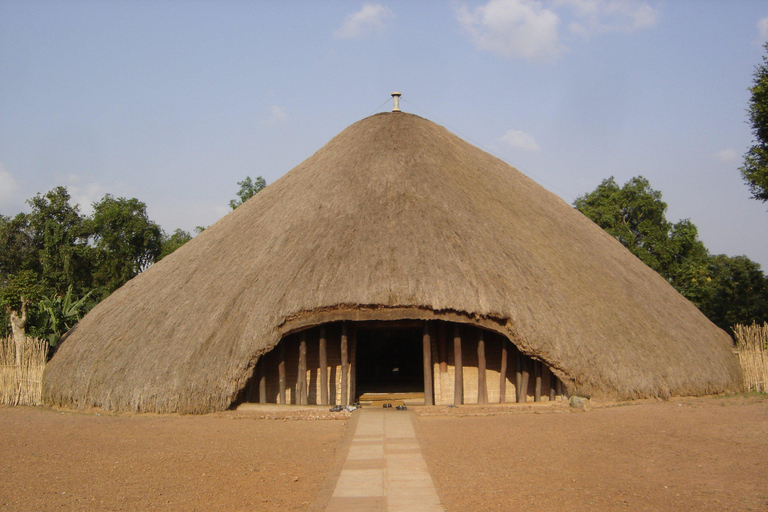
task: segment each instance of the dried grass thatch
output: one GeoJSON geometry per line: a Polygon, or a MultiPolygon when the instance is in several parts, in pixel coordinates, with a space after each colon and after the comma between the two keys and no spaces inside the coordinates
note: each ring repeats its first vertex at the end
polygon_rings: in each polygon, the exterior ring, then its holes
{"type": "Polygon", "coordinates": [[[122,287],[87,315],[65,341],[45,372],[44,393],[50,403],[124,410],[203,412],[227,408],[252,373],[255,361],[290,331],[332,320],[434,318],[478,324],[507,336],[526,354],[546,361],[573,393],[620,398],[712,393],[740,388],[741,375],[729,336],[708,321],[692,304],[590,220],[510,166],[462,140],[436,124],[407,113],[385,113],[372,116],[350,126],[304,162],[174,253],[122,287]]]}

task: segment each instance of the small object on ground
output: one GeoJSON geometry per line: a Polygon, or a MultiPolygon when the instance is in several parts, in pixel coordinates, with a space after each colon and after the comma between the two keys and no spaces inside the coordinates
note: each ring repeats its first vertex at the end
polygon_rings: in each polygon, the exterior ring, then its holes
{"type": "Polygon", "coordinates": [[[589,411],[591,403],[589,397],[574,396],[570,396],[570,406],[573,408],[584,411],[589,411]]]}
{"type": "Polygon", "coordinates": [[[335,405],[328,410],[331,412],[339,412],[343,410],[343,407],[340,405],[335,405]]]}
{"type": "Polygon", "coordinates": [[[351,405],[344,407],[344,410],[348,412],[351,412],[357,409],[357,407],[353,405],[351,405]]]}
{"type": "Polygon", "coordinates": [[[381,406],[384,408],[391,408],[392,406],[392,404],[390,403],[386,403],[381,406]]]}
{"type": "Polygon", "coordinates": [[[399,405],[395,408],[398,410],[407,410],[407,407],[404,405],[399,405]]]}
{"type": "Polygon", "coordinates": [[[448,405],[449,408],[457,408],[457,406],[455,405],[448,405]]]}

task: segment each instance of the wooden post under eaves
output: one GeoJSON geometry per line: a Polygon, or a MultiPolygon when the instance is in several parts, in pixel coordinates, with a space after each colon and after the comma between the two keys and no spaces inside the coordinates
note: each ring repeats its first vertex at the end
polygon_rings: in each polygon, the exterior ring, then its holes
{"type": "Polygon", "coordinates": [[[298,377],[297,382],[298,393],[298,398],[297,402],[301,405],[307,405],[307,374],[306,376],[307,368],[307,356],[306,329],[301,334],[299,350],[298,377]]]}
{"type": "Polygon", "coordinates": [[[286,383],[285,360],[286,359],[285,346],[288,338],[286,336],[280,343],[278,369],[279,393],[279,400],[280,404],[285,405],[286,403],[286,383]]]}
{"type": "Polygon", "coordinates": [[[423,332],[423,361],[424,383],[424,387],[425,405],[429,406],[434,405],[433,384],[433,370],[431,356],[431,339],[429,322],[425,322],[423,332]]]}
{"type": "Polygon", "coordinates": [[[463,402],[463,377],[462,354],[462,343],[459,325],[455,323],[454,328],[454,371],[455,375],[454,386],[454,405],[459,407],[463,402]]]}
{"type": "Polygon", "coordinates": [[[267,403],[266,390],[266,371],[267,355],[263,354],[259,359],[257,363],[258,369],[258,375],[259,403],[263,404],[267,403]]]}
{"type": "Polygon", "coordinates": [[[440,373],[447,373],[448,369],[448,365],[447,361],[448,357],[447,346],[446,322],[439,322],[438,339],[438,349],[439,369],[440,373]]]}
{"type": "Polygon", "coordinates": [[[548,368],[549,374],[549,390],[550,388],[549,399],[551,401],[555,401],[556,395],[556,377],[550,368],[549,370],[548,368]]]}
{"type": "Polygon", "coordinates": [[[488,403],[487,395],[486,376],[486,365],[485,344],[484,331],[480,328],[478,339],[478,346],[477,350],[478,356],[478,390],[477,403],[482,405],[488,403]]]}
{"type": "Polygon", "coordinates": [[[523,361],[521,352],[517,348],[515,357],[516,379],[516,396],[515,401],[519,403],[521,394],[522,382],[522,375],[523,361]]]}
{"type": "Polygon", "coordinates": [[[529,361],[527,357],[523,353],[519,353],[521,364],[521,383],[520,388],[518,394],[518,402],[522,403],[526,402],[527,398],[528,387],[529,381],[529,361]]]}
{"type": "Polygon", "coordinates": [[[506,393],[506,383],[507,379],[506,377],[507,371],[508,347],[506,339],[502,339],[501,359],[500,366],[500,381],[499,386],[500,392],[499,399],[499,403],[505,403],[506,399],[505,397],[506,393]]]}
{"type": "Polygon", "coordinates": [[[341,337],[340,343],[341,347],[341,405],[344,406],[348,405],[348,342],[347,327],[345,322],[342,322],[341,337]]]}
{"type": "Polygon", "coordinates": [[[354,324],[351,325],[349,337],[349,382],[349,402],[351,403],[355,401],[356,397],[356,354],[357,332],[354,324]]]}
{"type": "Polygon", "coordinates": [[[542,378],[542,361],[533,361],[534,367],[535,379],[534,402],[541,402],[542,378]]]}
{"type": "Polygon", "coordinates": [[[320,401],[321,405],[328,405],[328,376],[327,357],[326,334],[326,329],[324,325],[320,327],[319,342],[319,364],[320,392],[320,401]]]}

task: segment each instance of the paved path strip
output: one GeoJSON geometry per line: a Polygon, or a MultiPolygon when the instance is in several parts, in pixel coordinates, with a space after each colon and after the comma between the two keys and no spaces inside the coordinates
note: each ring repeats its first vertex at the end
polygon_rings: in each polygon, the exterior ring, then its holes
{"type": "Polygon", "coordinates": [[[410,414],[393,408],[377,410],[364,408],[360,412],[357,427],[353,437],[348,455],[329,503],[325,512],[444,512],[416,438],[410,414]]]}

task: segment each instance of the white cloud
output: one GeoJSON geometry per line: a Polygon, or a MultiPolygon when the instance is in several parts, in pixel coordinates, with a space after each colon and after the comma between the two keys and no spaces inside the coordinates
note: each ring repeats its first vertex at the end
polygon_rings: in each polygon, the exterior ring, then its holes
{"type": "Polygon", "coordinates": [[[716,152],[716,156],[720,161],[725,163],[734,161],[739,157],[735,150],[728,148],[726,149],[716,152]]]}
{"type": "Polygon", "coordinates": [[[276,105],[272,105],[270,108],[270,116],[268,120],[268,124],[274,124],[282,122],[288,119],[288,116],[283,109],[276,105]]]}
{"type": "Polygon", "coordinates": [[[0,208],[10,207],[22,202],[18,200],[17,194],[20,188],[13,176],[7,171],[0,162],[0,208]]]}
{"type": "Polygon", "coordinates": [[[757,24],[758,29],[760,38],[760,44],[762,44],[768,40],[768,16],[759,20],[757,24]]]}
{"type": "Polygon", "coordinates": [[[478,49],[490,51],[507,58],[522,58],[541,61],[551,61],[560,56],[566,49],[560,29],[561,24],[567,25],[569,33],[583,37],[595,34],[614,32],[628,33],[652,27],[658,22],[658,12],[646,2],[638,0],[489,0],[486,4],[471,10],[461,5],[456,12],[456,18],[478,49]]]}
{"type": "Polygon", "coordinates": [[[635,0],[553,0],[553,5],[557,7],[566,7],[570,9],[574,17],[578,19],[569,25],[570,30],[580,35],[588,35],[592,33],[619,32],[632,32],[652,27],[658,22],[658,12],[646,2],[635,0]]]}
{"type": "Polygon", "coordinates": [[[457,10],[456,17],[475,45],[478,49],[491,51],[503,57],[512,58],[518,57],[536,60],[552,60],[558,57],[564,49],[559,40],[558,29],[560,18],[554,11],[544,8],[541,2],[534,0],[491,0],[487,4],[470,11],[463,5],[457,10]]]}
{"type": "Polygon", "coordinates": [[[379,4],[365,3],[360,10],[347,16],[342,26],[334,34],[337,38],[349,39],[367,36],[373,32],[382,32],[384,28],[385,20],[392,17],[393,14],[391,10],[379,4]]]}
{"type": "Polygon", "coordinates": [[[522,131],[509,129],[501,138],[504,142],[513,147],[525,151],[533,151],[531,152],[539,151],[541,148],[535,140],[533,136],[522,131]]]}

